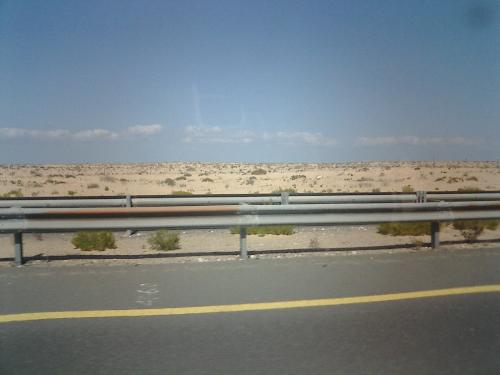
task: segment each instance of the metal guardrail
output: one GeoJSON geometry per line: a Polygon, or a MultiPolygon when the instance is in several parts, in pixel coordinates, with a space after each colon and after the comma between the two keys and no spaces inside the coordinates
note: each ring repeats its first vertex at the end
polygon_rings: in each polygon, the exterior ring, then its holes
{"type": "Polygon", "coordinates": [[[500,219],[500,200],[455,201],[425,202],[425,196],[421,194],[415,203],[415,195],[413,203],[301,203],[276,205],[254,204],[189,206],[124,207],[86,208],[33,208],[17,207],[0,209],[0,233],[13,233],[15,242],[14,251],[16,264],[23,264],[22,243],[22,234],[32,232],[71,232],[85,230],[134,230],[219,228],[240,227],[240,258],[247,258],[248,254],[246,246],[246,228],[250,226],[269,225],[353,225],[374,224],[388,222],[409,222],[418,221],[431,223],[431,243],[433,248],[439,247],[439,222],[446,221],[488,219],[500,219]]]}
{"type": "Polygon", "coordinates": [[[253,204],[308,204],[331,203],[380,203],[403,202],[466,201],[500,200],[500,192],[460,193],[455,192],[431,193],[418,191],[413,193],[375,193],[347,194],[343,193],[335,194],[291,194],[286,192],[278,194],[206,195],[171,196],[129,196],[52,198],[14,198],[0,199],[0,208],[17,207],[38,207],[42,208],[57,207],[73,207],[77,208],[90,207],[132,207],[181,206],[253,204]]]}

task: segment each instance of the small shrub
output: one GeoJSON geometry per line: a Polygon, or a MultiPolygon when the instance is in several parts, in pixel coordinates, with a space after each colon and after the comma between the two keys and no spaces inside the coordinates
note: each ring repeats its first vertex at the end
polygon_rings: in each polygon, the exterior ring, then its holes
{"type": "Polygon", "coordinates": [[[306,176],[301,174],[302,175],[293,175],[289,178],[291,178],[291,180],[302,179],[306,179],[306,176]]]}
{"type": "Polygon", "coordinates": [[[411,185],[407,185],[402,187],[402,192],[406,193],[410,193],[415,191],[414,190],[412,186],[411,185]]]}
{"type": "Polygon", "coordinates": [[[214,182],[214,180],[210,178],[206,177],[208,178],[204,178],[203,177],[202,182],[214,182]]]}
{"type": "Polygon", "coordinates": [[[54,180],[50,178],[46,180],[45,183],[52,184],[64,184],[67,182],[65,181],[54,180]]]}
{"type": "Polygon", "coordinates": [[[272,193],[274,194],[278,194],[284,192],[292,193],[296,193],[298,191],[294,188],[283,188],[279,187],[278,189],[273,191],[272,193]]]}
{"type": "Polygon", "coordinates": [[[499,222],[498,220],[485,220],[483,221],[482,221],[485,226],[485,229],[490,230],[495,230],[498,228],[499,222]]]}
{"type": "Polygon", "coordinates": [[[254,170],[250,173],[253,175],[263,175],[267,174],[267,171],[261,168],[259,168],[254,170]]]}
{"type": "Polygon", "coordinates": [[[77,193],[74,191],[70,190],[66,193],[70,196],[73,196],[77,193]]]}
{"type": "Polygon", "coordinates": [[[159,230],[154,233],[148,240],[148,244],[150,245],[153,250],[164,250],[162,251],[180,249],[179,242],[180,238],[178,233],[174,232],[170,232],[166,230],[159,230]]]}
{"type": "Polygon", "coordinates": [[[372,192],[377,193],[379,193],[381,191],[380,188],[374,188],[373,187],[372,192]]]}
{"type": "Polygon", "coordinates": [[[245,183],[247,184],[245,185],[253,185],[255,183],[256,179],[256,177],[252,176],[248,178],[245,183]]]}
{"type": "Polygon", "coordinates": [[[30,173],[32,175],[36,177],[42,177],[42,174],[39,172],[35,170],[31,170],[30,173]]]}
{"type": "Polygon", "coordinates": [[[167,185],[170,186],[175,186],[176,183],[175,182],[172,178],[166,178],[166,179],[162,181],[162,183],[167,185]]]}
{"type": "Polygon", "coordinates": [[[101,176],[100,179],[101,181],[106,182],[115,182],[116,180],[116,178],[115,177],[104,175],[106,176],[101,176]]]}
{"type": "MultiPolygon", "coordinates": [[[[257,235],[261,237],[268,234],[275,235],[290,235],[294,234],[294,230],[292,225],[272,225],[268,226],[247,227],[247,235],[257,235]]],[[[235,227],[231,229],[231,234],[240,234],[240,227],[235,227]]]]}
{"type": "Polygon", "coordinates": [[[92,184],[88,184],[87,187],[89,189],[94,189],[99,187],[100,186],[96,183],[90,183],[92,184]]]}
{"type": "Polygon", "coordinates": [[[480,188],[467,186],[466,187],[460,188],[456,191],[461,192],[467,193],[470,192],[481,192],[482,190],[480,188]]]}
{"type": "Polygon", "coordinates": [[[475,242],[479,236],[483,233],[485,229],[491,230],[495,230],[498,226],[498,221],[494,220],[466,220],[462,221],[457,221],[453,222],[453,228],[460,231],[462,235],[467,242],[475,242]]]}
{"type": "Polygon", "coordinates": [[[104,190],[106,191],[109,191],[109,187],[107,186],[106,185],[104,190]]]}
{"type": "Polygon", "coordinates": [[[188,191],[174,191],[170,194],[175,195],[192,195],[192,193],[188,191]]]}
{"type": "Polygon", "coordinates": [[[378,226],[378,233],[385,235],[400,236],[411,236],[430,235],[430,223],[426,222],[397,222],[393,223],[383,223],[378,226]]]}
{"type": "Polygon", "coordinates": [[[478,179],[478,178],[474,176],[471,176],[467,178],[466,177],[466,181],[476,181],[477,183],[478,179]]]}
{"type": "Polygon", "coordinates": [[[16,189],[18,190],[12,190],[8,192],[0,196],[2,197],[8,198],[11,197],[23,197],[23,195],[20,189],[16,189]]]}
{"type": "Polygon", "coordinates": [[[184,176],[180,176],[175,179],[175,180],[179,181],[182,180],[186,180],[186,177],[184,176]]]}
{"type": "Polygon", "coordinates": [[[94,250],[103,251],[107,249],[116,249],[115,238],[112,232],[78,232],[72,238],[71,242],[75,248],[79,248],[83,251],[89,251],[94,250]]]}

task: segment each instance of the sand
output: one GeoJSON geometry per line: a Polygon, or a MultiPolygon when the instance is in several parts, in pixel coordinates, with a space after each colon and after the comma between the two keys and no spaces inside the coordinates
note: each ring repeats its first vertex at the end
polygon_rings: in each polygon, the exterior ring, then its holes
{"type": "Polygon", "coordinates": [[[457,190],[461,188],[479,188],[485,190],[500,190],[500,165],[496,162],[360,162],[340,164],[248,164],[226,163],[178,163],[122,164],[40,165],[0,165],[0,194],[21,194],[25,196],[62,196],[81,195],[102,196],[106,195],[173,194],[177,192],[187,192],[197,194],[224,193],[269,193],[283,189],[292,189],[298,192],[330,193],[345,192],[402,191],[407,185],[415,190],[436,191],[457,190]]]}

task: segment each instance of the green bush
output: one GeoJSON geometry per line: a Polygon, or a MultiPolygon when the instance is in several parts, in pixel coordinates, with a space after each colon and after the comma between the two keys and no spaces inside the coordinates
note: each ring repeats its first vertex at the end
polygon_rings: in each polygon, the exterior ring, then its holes
{"type": "Polygon", "coordinates": [[[453,222],[453,228],[460,231],[465,240],[469,242],[475,242],[479,236],[479,235],[483,233],[485,229],[489,230],[493,230],[497,229],[498,225],[498,220],[465,220],[463,221],[457,221],[453,222]]]}
{"type": "Polygon", "coordinates": [[[9,198],[10,197],[23,197],[23,195],[20,189],[16,189],[18,190],[12,190],[0,196],[1,197],[9,198]]]}
{"type": "Polygon", "coordinates": [[[414,190],[412,186],[411,185],[407,185],[402,187],[402,192],[405,193],[409,193],[414,192],[414,190]]]}
{"type": "MultiPolygon", "coordinates": [[[[272,225],[268,226],[247,227],[247,235],[253,235],[264,236],[268,234],[275,235],[290,235],[294,234],[294,227],[291,225],[272,225]]],[[[235,227],[231,229],[231,234],[240,234],[240,227],[235,227]]]]}
{"type": "Polygon", "coordinates": [[[89,251],[94,250],[103,251],[107,249],[116,249],[115,238],[112,232],[78,232],[72,238],[71,242],[75,247],[80,249],[84,251],[89,251]]]}
{"type": "Polygon", "coordinates": [[[180,241],[179,234],[175,232],[170,232],[166,230],[159,230],[154,233],[148,240],[149,244],[153,250],[174,250],[180,248],[179,241],[180,241]]]}
{"type": "Polygon", "coordinates": [[[393,223],[383,223],[378,226],[378,233],[385,235],[400,236],[411,236],[430,235],[430,222],[395,222],[393,223]]]}

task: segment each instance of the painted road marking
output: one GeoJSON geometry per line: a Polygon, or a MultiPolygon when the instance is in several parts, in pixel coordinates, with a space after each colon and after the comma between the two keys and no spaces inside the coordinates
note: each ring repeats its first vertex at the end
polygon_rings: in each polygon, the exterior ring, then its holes
{"type": "Polygon", "coordinates": [[[140,304],[151,307],[155,302],[159,300],[158,294],[159,290],[157,284],[151,283],[141,283],[139,289],[137,289],[138,296],[136,302],[136,303],[140,304]]]}
{"type": "Polygon", "coordinates": [[[255,311],[315,307],[321,307],[341,305],[370,303],[392,301],[459,295],[500,292],[500,284],[418,291],[375,295],[321,299],[284,301],[257,303],[222,305],[164,308],[105,310],[44,312],[23,313],[0,315],[0,323],[18,322],[43,320],[94,318],[141,317],[199,314],[221,313],[255,311]]]}

